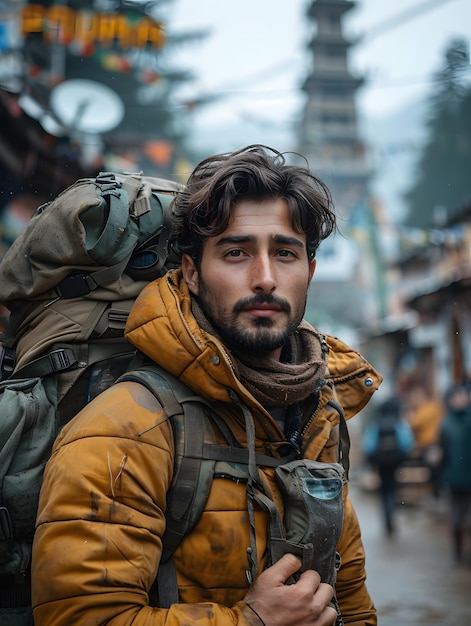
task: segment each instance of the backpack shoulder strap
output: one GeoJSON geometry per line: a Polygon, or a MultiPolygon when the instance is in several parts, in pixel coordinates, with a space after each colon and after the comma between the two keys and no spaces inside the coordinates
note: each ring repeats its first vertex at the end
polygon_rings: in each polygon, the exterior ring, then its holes
{"type": "Polygon", "coordinates": [[[157,398],[164,412],[171,421],[175,445],[175,457],[174,474],[171,487],[167,494],[166,529],[162,538],[162,554],[156,579],[149,592],[150,601],[166,609],[178,601],[178,588],[175,567],[170,556],[201,515],[209,493],[214,471],[215,460],[203,459],[203,442],[208,420],[203,408],[203,399],[196,395],[179,380],[155,364],[147,363],[138,369],[128,372],[119,378],[117,382],[126,381],[138,382],[143,385],[157,398]]]}
{"type": "MultiPolygon", "coordinates": [[[[229,427],[204,398],[195,394],[175,376],[138,354],[131,364],[130,370],[120,377],[116,382],[129,381],[141,383],[156,397],[171,422],[175,444],[175,462],[172,483],[167,495],[166,528],[162,540],[162,555],[156,580],[159,607],[167,607],[179,601],[175,569],[171,557],[177,547],[199,520],[204,509],[218,464],[222,462],[225,475],[232,475],[237,481],[246,479],[249,460],[249,451],[237,442],[229,427]],[[222,435],[225,445],[215,443],[216,430],[222,435]]],[[[256,465],[276,467],[288,458],[279,459],[256,453],[256,465]]],[[[154,596],[155,584],[149,595],[154,596]]]]}
{"type": "MultiPolygon", "coordinates": [[[[247,474],[239,466],[248,466],[249,452],[237,442],[229,427],[202,396],[197,395],[176,377],[152,362],[146,361],[121,376],[117,382],[131,381],[143,384],[156,397],[170,421],[173,429],[175,445],[175,459],[174,474],[171,487],[167,495],[167,525],[163,540],[163,548],[162,561],[168,560],[185,535],[190,531],[199,519],[206,503],[217,462],[225,462],[237,478],[247,474]],[[217,429],[227,444],[223,445],[215,444],[215,433],[217,429]]],[[[278,459],[261,454],[256,454],[257,465],[268,467],[276,467],[287,459],[278,459]]]]}
{"type": "Polygon", "coordinates": [[[344,468],[346,476],[348,480],[350,465],[350,437],[344,411],[341,405],[336,400],[332,399],[327,403],[331,406],[338,412],[339,416],[339,456],[338,461],[344,468]]]}

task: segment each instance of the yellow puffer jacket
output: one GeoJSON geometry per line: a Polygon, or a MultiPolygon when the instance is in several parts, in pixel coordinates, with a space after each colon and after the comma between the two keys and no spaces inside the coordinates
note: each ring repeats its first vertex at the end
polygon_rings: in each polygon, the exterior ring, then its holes
{"type": "MultiPolygon", "coordinates": [[[[161,539],[165,526],[166,494],[171,483],[174,459],[173,432],[154,396],[146,388],[134,382],[122,382],[105,391],[67,425],[58,438],[44,476],[33,549],[33,598],[35,626],[107,625],[112,626],[181,626],[197,622],[202,626],[262,626],[258,618],[242,601],[247,590],[247,547],[250,543],[245,484],[221,478],[214,478],[205,511],[191,534],[184,539],[174,554],[181,603],[162,609],[149,606],[148,591],[156,577],[161,551],[161,539]]],[[[223,345],[200,329],[191,312],[190,294],[178,270],[148,285],[139,296],[128,320],[127,337],[133,344],[192,388],[196,393],[212,400],[220,413],[231,419],[231,429],[243,445],[247,442],[241,409],[229,400],[228,389],[233,389],[255,417],[256,451],[277,456],[277,448],[283,441],[283,434],[274,420],[239,382],[223,345]]],[[[336,392],[348,418],[363,407],[382,379],[360,355],[337,340],[329,337],[329,371],[336,391],[328,384],[321,390],[320,409],[307,422],[304,438],[305,458],[336,461],[338,453],[338,414],[326,404],[336,392]]],[[[376,612],[365,585],[364,553],[355,513],[345,492],[345,519],[338,549],[343,560],[335,587],[345,625],[376,626],[376,612]]],[[[261,572],[266,564],[267,520],[265,512],[255,510],[256,538],[261,572]]],[[[262,471],[280,510],[283,505],[270,468],[262,471]]]]}

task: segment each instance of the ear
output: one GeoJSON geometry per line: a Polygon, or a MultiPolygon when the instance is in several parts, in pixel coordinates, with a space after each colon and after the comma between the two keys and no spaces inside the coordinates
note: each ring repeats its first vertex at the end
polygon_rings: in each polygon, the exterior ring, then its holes
{"type": "Polygon", "coordinates": [[[199,277],[198,270],[194,261],[189,255],[185,254],[182,257],[182,270],[183,276],[190,290],[194,295],[198,295],[199,289],[199,277]]]}
{"type": "Polygon", "coordinates": [[[309,281],[310,283],[314,275],[316,267],[316,263],[317,263],[316,259],[312,259],[311,263],[310,261],[309,276],[309,281]]]}

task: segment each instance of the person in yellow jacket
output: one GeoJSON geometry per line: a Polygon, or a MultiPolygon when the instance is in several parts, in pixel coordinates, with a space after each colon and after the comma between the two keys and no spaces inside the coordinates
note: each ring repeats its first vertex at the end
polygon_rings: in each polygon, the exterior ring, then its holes
{"type": "Polygon", "coordinates": [[[408,420],[413,431],[417,447],[421,453],[431,446],[437,444],[439,437],[440,428],[445,410],[442,402],[432,394],[428,394],[424,387],[418,386],[410,392],[408,400],[409,405],[408,420]]]}
{"type": "MultiPolygon", "coordinates": [[[[182,267],[148,284],[134,304],[126,328],[127,339],[148,357],[177,377],[224,419],[241,446],[276,458],[288,443],[298,458],[332,463],[339,459],[339,425],[342,411],[347,420],[363,409],[382,378],[361,355],[336,338],[325,336],[303,320],[307,295],[316,266],[315,253],[320,243],[337,228],[329,189],[304,167],[289,164],[281,153],[262,146],[250,146],[238,151],[207,158],[197,166],[174,204],[174,244],[182,256],[182,267]]],[[[158,571],[165,525],[166,498],[172,479],[175,447],[170,423],[153,394],[139,383],[127,381],[114,384],[83,409],[61,432],[45,472],[33,549],[32,577],[35,626],[152,626],[328,626],[341,623],[359,626],[375,626],[377,613],[366,586],[365,556],[359,526],[345,483],[343,522],[337,548],[341,560],[334,586],[322,581],[318,572],[310,568],[297,576],[302,562],[293,553],[271,560],[268,514],[248,496],[248,483],[221,475],[213,479],[203,515],[173,553],[180,600],[168,607],[150,605],[149,592],[158,571]],[[334,590],[340,614],[332,604],[334,590]]],[[[283,515],[283,501],[273,468],[260,467],[258,477],[272,501],[283,515]]]]}
{"type": "Polygon", "coordinates": [[[438,499],[441,491],[441,449],[439,443],[440,429],[445,410],[444,404],[437,396],[428,393],[425,387],[419,385],[410,392],[408,400],[409,408],[407,417],[415,438],[415,447],[411,454],[411,458],[423,462],[430,472],[430,484],[433,497],[438,499]]]}

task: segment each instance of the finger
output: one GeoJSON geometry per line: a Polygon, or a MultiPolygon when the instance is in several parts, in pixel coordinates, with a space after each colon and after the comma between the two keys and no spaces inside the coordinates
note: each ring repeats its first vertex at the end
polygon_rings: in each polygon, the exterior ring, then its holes
{"type": "Polygon", "coordinates": [[[321,583],[319,574],[313,570],[308,570],[302,574],[297,582],[293,585],[297,590],[299,597],[304,598],[304,602],[312,603],[313,606],[322,607],[326,607],[332,599],[334,594],[334,590],[332,586],[326,583],[321,583]]]}
{"type": "Polygon", "coordinates": [[[332,586],[326,583],[321,583],[319,585],[314,593],[314,599],[316,603],[323,605],[328,605],[331,601],[334,595],[334,590],[332,586]]]}
{"type": "Polygon", "coordinates": [[[320,574],[316,570],[308,569],[301,573],[298,580],[298,584],[302,581],[307,583],[314,590],[320,585],[321,581],[320,574]]]}
{"type": "Polygon", "coordinates": [[[311,600],[307,605],[307,607],[310,612],[311,617],[317,625],[317,620],[319,620],[319,624],[324,624],[328,625],[336,623],[337,612],[335,608],[330,604],[333,596],[333,589],[329,584],[321,583],[313,595],[311,600]]]}
{"type": "Polygon", "coordinates": [[[338,615],[337,611],[333,608],[331,607],[327,607],[324,614],[325,620],[325,624],[328,626],[336,626],[337,622],[338,615]]]}
{"type": "Polygon", "coordinates": [[[277,562],[265,571],[265,574],[270,573],[280,584],[284,584],[286,580],[300,569],[301,563],[298,557],[290,553],[287,553],[280,558],[277,562]]]}

